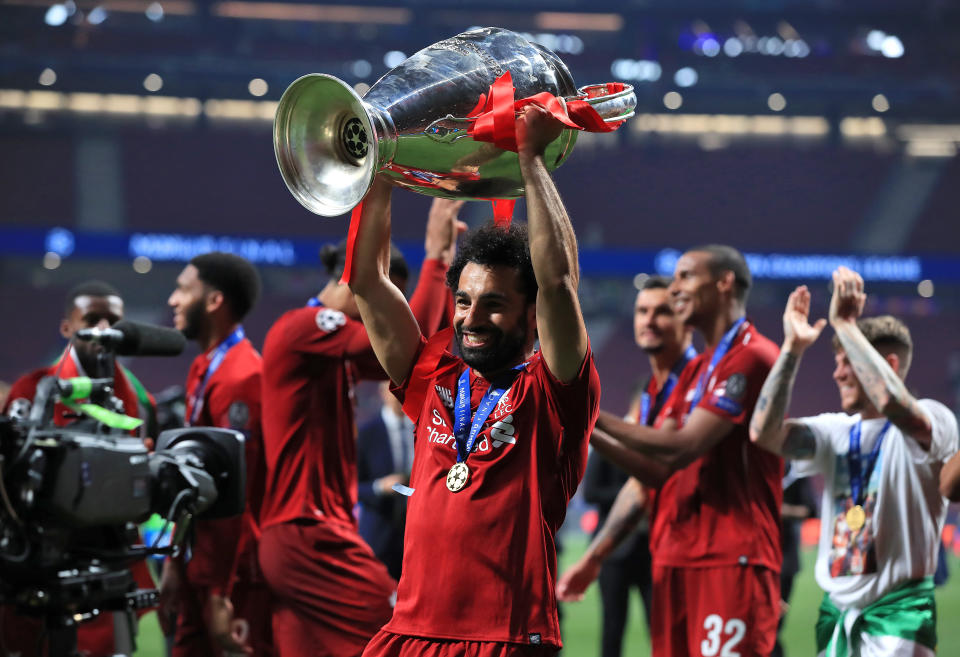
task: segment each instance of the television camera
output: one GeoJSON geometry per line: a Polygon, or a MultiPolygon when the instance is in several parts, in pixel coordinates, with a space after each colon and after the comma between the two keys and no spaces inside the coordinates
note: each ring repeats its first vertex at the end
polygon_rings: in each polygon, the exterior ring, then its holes
{"type": "Polygon", "coordinates": [[[75,654],[77,624],[106,611],[131,611],[157,605],[156,589],[137,589],[129,567],[150,555],[177,553],[183,549],[192,519],[227,517],[243,513],[245,478],[243,434],[229,430],[195,427],[163,431],[156,439],[156,451],[149,451],[142,438],[131,433],[139,422],[123,414],[123,403],[114,395],[113,355],[176,355],[186,343],[178,331],[122,320],[109,329],[83,329],[73,339],[97,342],[99,372],[109,372],[109,377],[61,379],[51,376],[40,379],[33,401],[13,399],[8,415],[0,418],[0,601],[23,613],[43,618],[50,656],[75,654]],[[172,541],[167,547],[141,544],[137,526],[155,513],[176,526],[172,541]],[[59,426],[57,411],[72,412],[70,424],[59,426]]]}

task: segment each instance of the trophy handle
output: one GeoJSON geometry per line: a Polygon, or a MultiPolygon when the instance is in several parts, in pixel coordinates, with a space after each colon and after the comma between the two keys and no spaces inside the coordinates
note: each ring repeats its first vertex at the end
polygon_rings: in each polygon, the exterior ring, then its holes
{"type": "Polygon", "coordinates": [[[623,83],[603,83],[580,87],[577,96],[564,98],[568,100],[583,100],[592,106],[603,119],[605,123],[614,123],[623,121],[634,116],[637,102],[633,87],[623,83]]]}

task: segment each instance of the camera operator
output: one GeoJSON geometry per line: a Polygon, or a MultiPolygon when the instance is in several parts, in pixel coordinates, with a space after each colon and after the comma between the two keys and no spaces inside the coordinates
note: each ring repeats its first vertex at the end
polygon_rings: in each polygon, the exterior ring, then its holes
{"type": "Polygon", "coordinates": [[[260,655],[272,655],[268,593],[256,562],[258,530],[255,521],[263,488],[260,388],[261,382],[261,357],[246,337],[240,323],[256,302],[260,287],[259,274],[247,260],[231,254],[215,252],[197,256],[181,272],[168,302],[174,312],[174,326],[203,349],[191,365],[186,384],[186,423],[191,426],[212,426],[238,430],[246,434],[246,508],[240,517],[196,521],[191,554],[165,562],[160,590],[161,600],[160,619],[166,634],[170,634],[176,616],[176,636],[172,653],[174,657],[198,657],[239,651],[260,655]]]}
{"type": "MultiPolygon", "coordinates": [[[[87,328],[108,328],[124,317],[124,303],[118,290],[105,282],[92,280],[77,285],[68,293],[59,329],[62,336],[70,341],[62,354],[53,365],[36,370],[21,377],[12,385],[3,408],[3,414],[8,414],[13,407],[33,403],[39,380],[52,375],[63,379],[88,376],[95,378],[114,376],[114,394],[122,401],[124,411],[128,416],[149,419],[155,412],[152,399],[132,373],[113,361],[113,354],[106,354],[98,343],[72,340],[77,331],[87,328]]],[[[19,650],[23,657],[35,656],[40,648],[37,638],[41,632],[41,620],[30,617],[23,617],[14,613],[12,607],[1,607],[2,617],[0,624],[0,648],[14,655],[19,650]]],[[[91,657],[105,657],[115,655],[114,614],[102,614],[93,620],[77,626],[77,647],[80,652],[91,657]]],[[[154,588],[155,584],[145,563],[140,561],[131,570],[139,588],[154,588]]],[[[79,417],[59,402],[55,407],[53,420],[57,426],[67,426],[79,417]]]]}

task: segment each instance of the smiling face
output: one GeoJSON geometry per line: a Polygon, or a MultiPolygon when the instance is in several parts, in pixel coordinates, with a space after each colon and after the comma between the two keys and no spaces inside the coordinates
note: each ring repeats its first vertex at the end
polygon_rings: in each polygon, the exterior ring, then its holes
{"type": "Polygon", "coordinates": [[[677,262],[674,276],[670,289],[674,311],[678,319],[688,326],[704,326],[716,315],[720,307],[720,291],[717,280],[709,268],[710,256],[707,252],[693,251],[684,254],[677,262]]]}
{"type": "Polygon", "coordinates": [[[168,304],[174,311],[174,326],[183,333],[187,339],[196,339],[202,331],[206,318],[206,303],[209,290],[200,278],[196,267],[192,265],[187,265],[178,277],[176,282],[177,286],[168,299],[168,304]]]}
{"type": "Polygon", "coordinates": [[[853,368],[845,352],[841,349],[836,351],[834,355],[835,363],[835,368],[832,376],[837,385],[840,396],[841,408],[846,412],[851,414],[863,411],[867,403],[867,397],[863,388],[856,376],[853,368]]]}
{"type": "Polygon", "coordinates": [[[464,361],[487,378],[519,363],[532,351],[536,323],[535,304],[529,303],[520,288],[520,276],[515,268],[504,266],[485,266],[470,262],[463,267],[455,297],[454,327],[457,343],[464,361]]]}
{"type": "MultiPolygon", "coordinates": [[[[122,299],[115,295],[107,296],[80,295],[75,298],[72,308],[65,318],[61,321],[60,332],[62,336],[68,339],[72,338],[78,330],[86,328],[108,328],[123,318],[124,306],[122,299]]],[[[98,356],[103,350],[101,344],[94,342],[77,341],[74,346],[78,357],[85,371],[91,375],[96,375],[95,370],[98,356]]]]}
{"type": "Polygon", "coordinates": [[[672,351],[682,344],[685,330],[683,322],[678,319],[672,305],[669,290],[665,288],[649,288],[639,292],[636,298],[634,309],[634,325],[635,339],[638,346],[649,354],[657,353],[665,350],[672,351]]]}

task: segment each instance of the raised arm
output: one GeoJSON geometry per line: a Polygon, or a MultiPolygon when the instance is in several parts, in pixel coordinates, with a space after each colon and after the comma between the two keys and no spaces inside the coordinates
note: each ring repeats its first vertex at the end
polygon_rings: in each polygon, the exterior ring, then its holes
{"type": "Polygon", "coordinates": [[[526,190],[531,259],[539,288],[536,306],[538,335],[543,358],[552,374],[562,382],[571,381],[579,372],[587,352],[588,339],[577,295],[579,279],[576,238],[567,213],[544,162],[544,149],[561,133],[562,125],[541,108],[530,104],[516,120],[520,167],[526,190]]]}
{"type": "Polygon", "coordinates": [[[858,273],[841,266],[833,274],[834,289],[830,307],[830,320],[846,356],[865,393],[875,407],[905,434],[913,439],[926,451],[930,448],[932,441],[932,425],[914,397],[908,391],[902,379],[885,357],[874,348],[856,325],[865,304],[864,282],[858,273]]]}
{"type": "Polygon", "coordinates": [[[391,186],[385,179],[378,177],[365,199],[354,246],[352,275],[349,284],[354,295],[371,344],[378,359],[389,377],[396,383],[402,382],[410,372],[421,338],[421,331],[403,294],[389,279],[390,204],[391,186]]]}
{"type": "Polygon", "coordinates": [[[799,286],[789,296],[783,318],[784,340],[779,356],[763,385],[750,424],[750,437],[752,441],[767,450],[794,459],[808,459],[813,457],[815,449],[815,439],[810,429],[803,424],[784,420],[791,398],[799,363],[805,350],[816,341],[826,324],[826,319],[820,319],[811,326],[809,322],[810,294],[806,286],[799,286]]]}
{"type": "Polygon", "coordinates": [[[446,273],[455,256],[457,238],[466,228],[466,224],[457,220],[457,215],[465,201],[435,198],[431,205],[428,217],[424,244],[425,256],[416,288],[410,299],[410,306],[422,333],[428,337],[434,334],[445,322],[452,306],[452,296],[446,285],[446,273]]]}
{"type": "Polygon", "coordinates": [[[639,524],[644,515],[645,491],[637,479],[631,478],[621,488],[605,521],[584,554],[577,562],[561,575],[557,583],[557,596],[561,601],[568,602],[581,600],[587,588],[598,576],[603,562],[639,524]]]}

